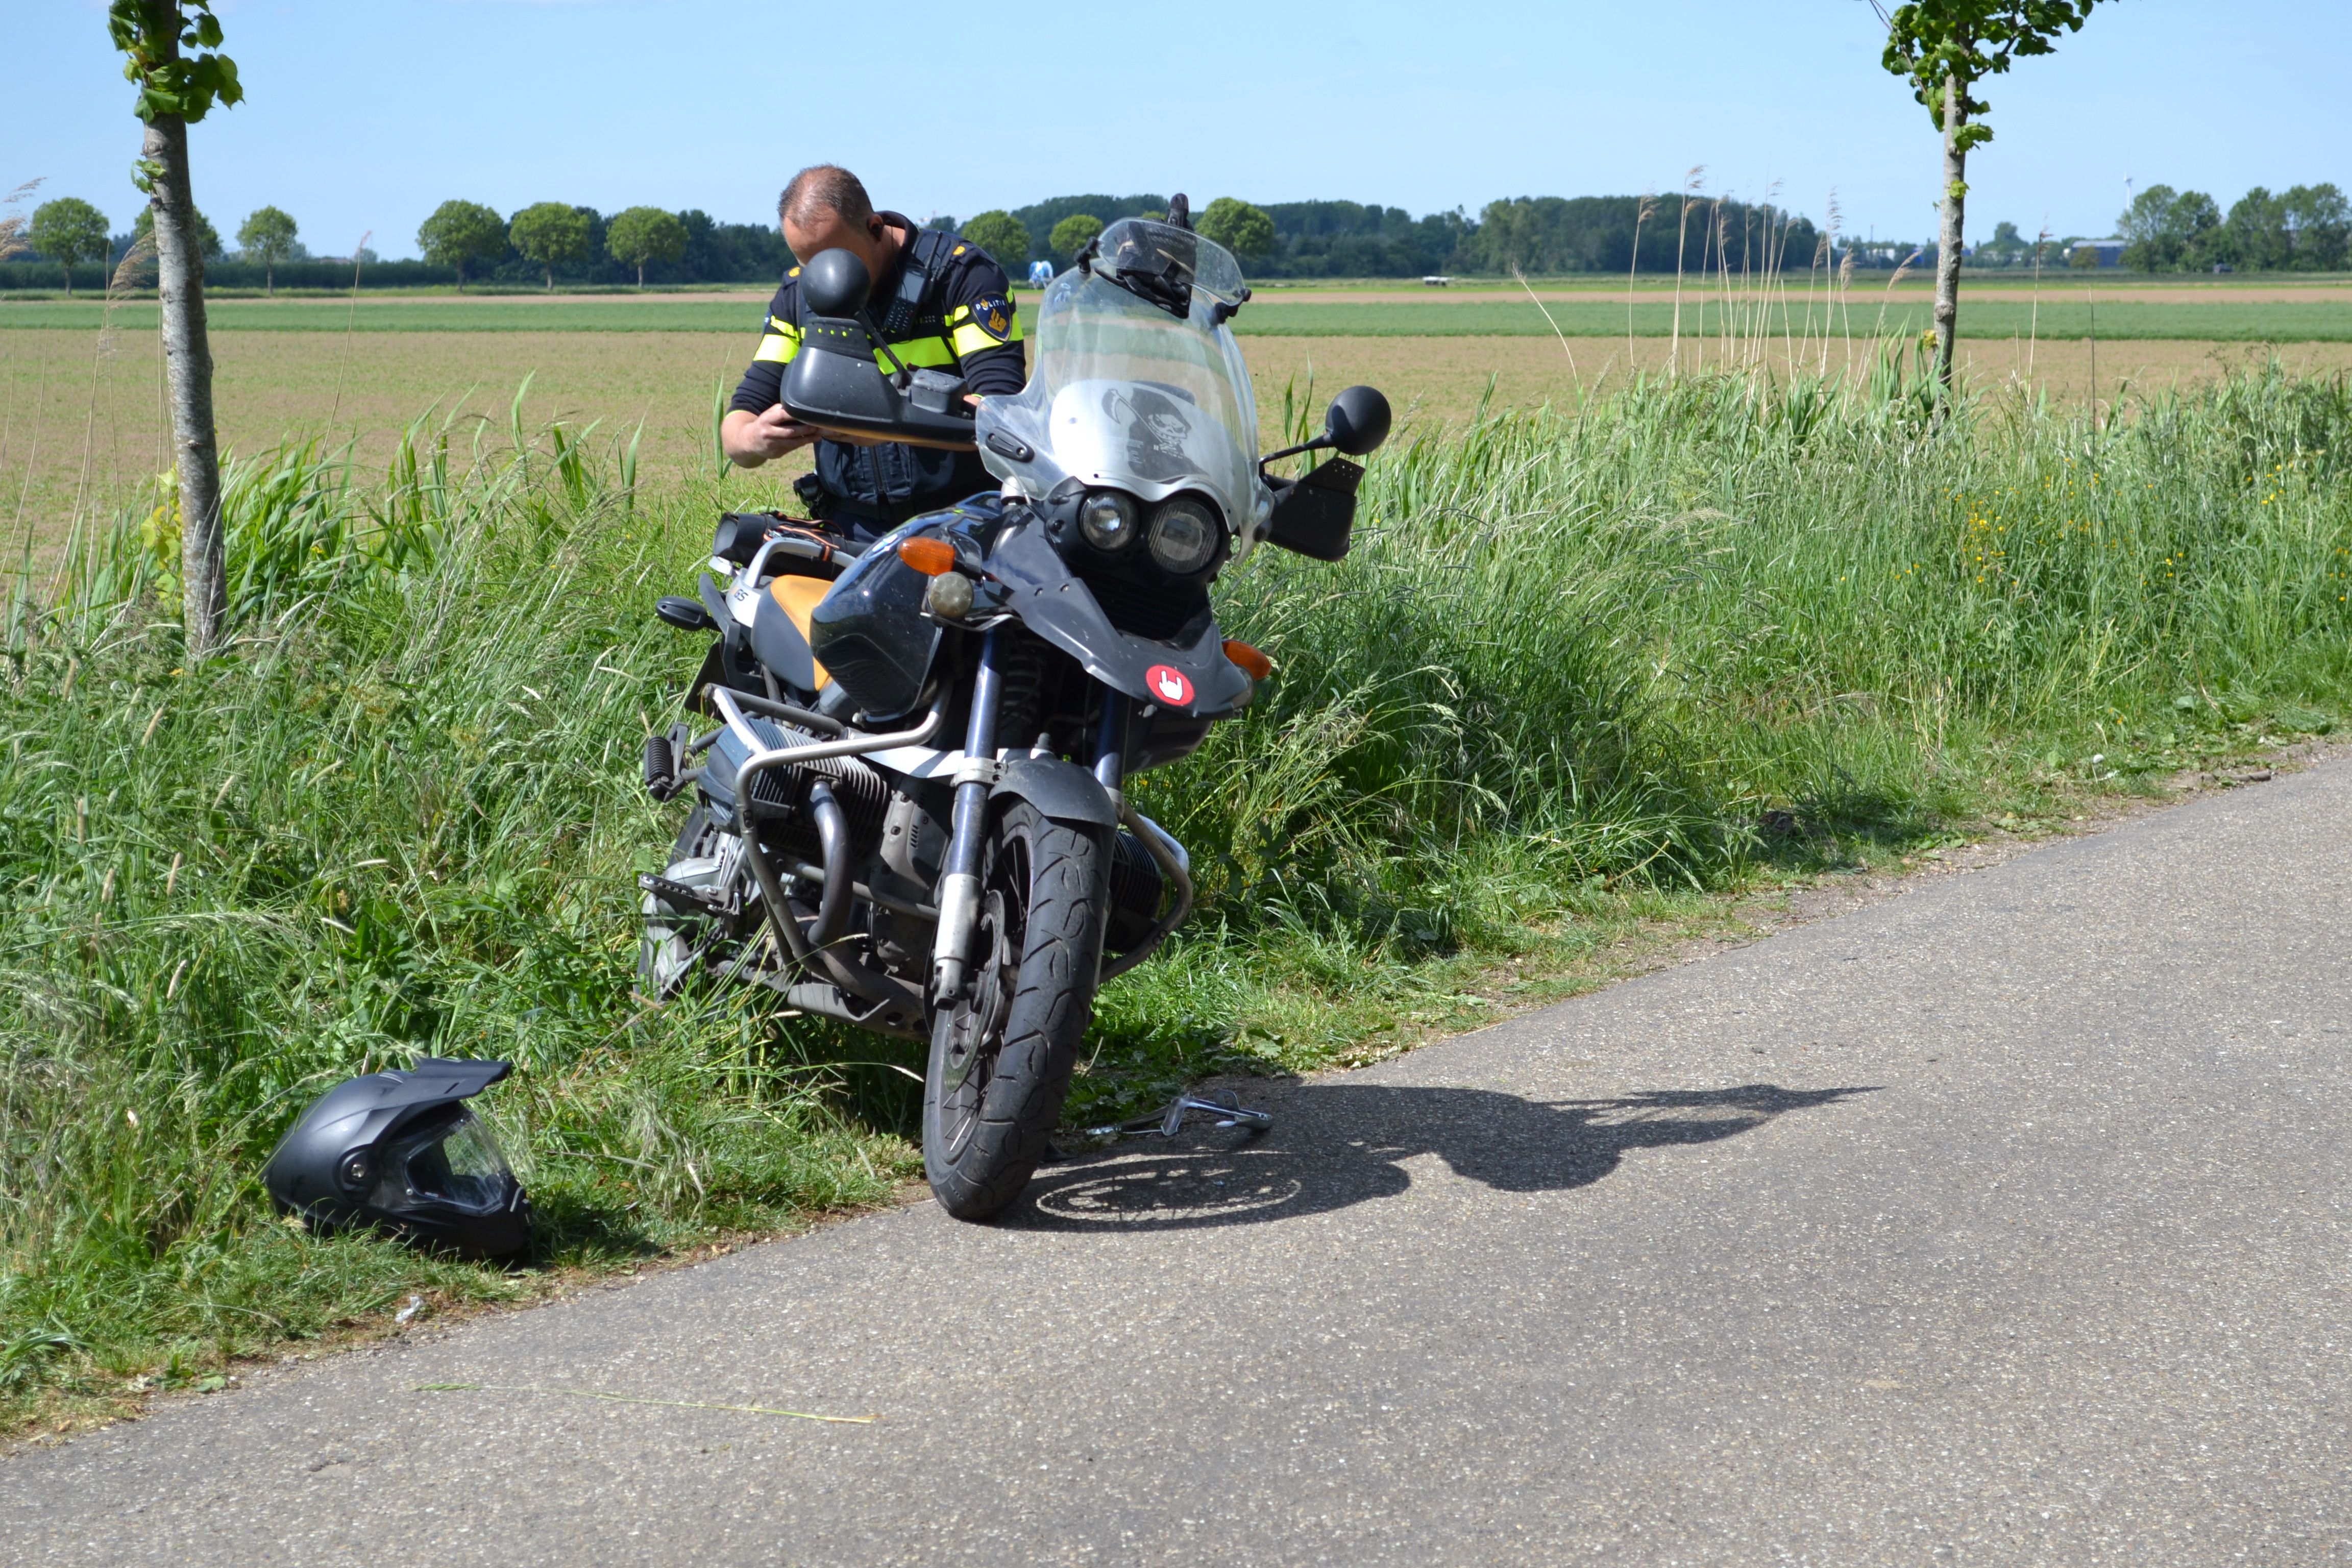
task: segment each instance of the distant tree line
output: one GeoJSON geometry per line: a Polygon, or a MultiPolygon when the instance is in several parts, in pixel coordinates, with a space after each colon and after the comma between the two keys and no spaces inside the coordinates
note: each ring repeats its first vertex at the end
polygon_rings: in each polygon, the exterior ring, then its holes
{"type": "Polygon", "coordinates": [[[1272,278],[1355,277],[1411,277],[1462,270],[1475,265],[1464,247],[1477,226],[1458,210],[1413,217],[1402,208],[1335,200],[1269,204],[1261,209],[1271,223],[1276,241],[1270,252],[1251,264],[1252,274],[1272,278]]]}
{"type": "Polygon", "coordinates": [[[2352,230],[2352,208],[2336,184],[2295,185],[2277,195],[2255,186],[2224,212],[2210,195],[2158,184],[2139,192],[2117,221],[2124,266],[2147,272],[2230,270],[2334,271],[2346,268],[2352,230]]]}
{"type": "MultiPolygon", "coordinates": [[[[1251,277],[1272,279],[1325,277],[1404,277],[1476,268],[1463,244],[1477,225],[1458,211],[1415,218],[1402,209],[1341,201],[1255,204],[1221,196],[1194,208],[1201,230],[1237,252],[1251,277]]],[[[1011,272],[1023,273],[1035,259],[1066,267],[1075,249],[1101,226],[1123,217],[1161,216],[1169,197],[1154,194],[1117,196],[1097,194],[1058,197],[1017,209],[983,213],[960,226],[1011,272]]]]}
{"type": "Polygon", "coordinates": [[[1490,203],[1464,237],[1459,253],[1461,269],[1490,273],[1629,273],[1805,271],[1828,260],[1812,220],[1769,204],[1748,204],[1732,198],[1675,195],[1662,197],[1604,196],[1578,198],[1525,197],[1490,203]]]}
{"type": "MultiPolygon", "coordinates": [[[[1794,275],[1851,260],[1860,268],[1935,267],[1936,245],[1839,237],[1832,246],[1811,219],[1771,204],[1678,193],[1665,196],[1519,197],[1488,203],[1475,218],[1460,208],[1415,217],[1403,209],[1338,200],[1255,205],[1226,195],[1193,207],[1199,227],[1239,254],[1252,278],[1412,277],[1437,274],[1494,275],[1755,273],[1769,265],[1794,275]]],[[[234,251],[200,215],[209,281],[215,287],[347,289],[357,260],[362,286],[609,287],[773,281],[793,261],[773,224],[722,224],[702,211],[639,206],[606,216],[591,207],[545,201],[507,216],[479,203],[445,202],[417,232],[424,260],[315,257],[301,242],[294,218],[275,207],[259,208],[237,227],[234,251]]],[[[2143,270],[2337,270],[2352,265],[2352,213],[2335,184],[2249,191],[2225,213],[2210,195],[2156,184],[2139,194],[2119,221],[2123,265],[2143,270]]],[[[1037,259],[1060,268],[1101,227],[1122,217],[1164,215],[1168,196],[1086,193],[965,219],[933,215],[926,226],[959,228],[1018,278],[1037,259]]],[[[62,197],[37,209],[27,233],[33,258],[0,264],[0,288],[104,287],[109,270],[144,233],[109,234],[105,217],[88,203],[62,197]]],[[[2024,237],[2007,221],[1969,253],[1971,267],[2098,265],[2098,254],[2081,236],[2024,237]]]]}
{"type": "MultiPolygon", "coordinates": [[[[218,228],[201,216],[207,282],[213,288],[349,289],[358,262],[362,287],[467,286],[614,287],[632,285],[774,281],[793,261],[774,225],[721,223],[698,209],[674,213],[647,205],[609,215],[569,204],[536,203],[507,217],[478,203],[443,203],[419,232],[420,260],[382,261],[373,250],[335,258],[315,256],[303,243],[294,218],[276,207],[261,207],[237,228],[237,248],[224,247],[218,228]]],[[[111,268],[128,253],[152,222],[143,207],[133,231],[109,235],[106,218],[88,203],[68,197],[42,205],[28,228],[29,256],[0,264],[0,289],[105,288],[111,268]]]]}
{"type": "MultiPolygon", "coordinates": [[[[1780,209],[1710,197],[1694,198],[1685,221],[1680,199],[1628,197],[1523,198],[1490,203],[1475,219],[1461,209],[1414,216],[1402,208],[1344,201],[1254,204],[1222,196],[1197,209],[1199,227],[1241,255],[1251,276],[1259,278],[1386,277],[1493,273],[1624,272],[1633,263],[1638,226],[1641,272],[1674,272],[1679,248],[1686,268],[1714,268],[1719,254],[1734,270],[1762,266],[1767,250],[1801,268],[1813,263],[1821,237],[1811,221],[1780,209]]],[[[1164,196],[1091,195],[1056,198],[1017,210],[983,213],[961,226],[1013,272],[1039,258],[1066,266],[1078,236],[1120,217],[1159,215],[1168,205],[1164,196]]]]}

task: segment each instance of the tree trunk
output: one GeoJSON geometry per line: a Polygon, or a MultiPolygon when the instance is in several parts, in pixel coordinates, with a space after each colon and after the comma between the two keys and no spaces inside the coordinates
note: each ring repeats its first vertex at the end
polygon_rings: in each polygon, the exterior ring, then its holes
{"type": "Polygon", "coordinates": [[[1937,340],[1937,376],[1947,400],[1951,392],[1965,203],[1965,151],[1958,142],[1965,118],[1965,85],[1955,76],[1947,78],[1944,109],[1944,177],[1934,319],[1937,340]]]}
{"type": "Polygon", "coordinates": [[[552,292],[552,280],[551,263],[546,268],[546,291],[552,292]]]}
{"type": "Polygon", "coordinates": [[[158,263],[162,338],[168,368],[182,526],[184,636],[192,660],[212,653],[221,635],[225,608],[225,568],[219,473],[212,389],[213,366],[206,327],[202,250],[192,197],[184,122],[177,116],[159,116],[145,129],[143,156],[160,168],[151,196],[158,263]]]}
{"type": "Polygon", "coordinates": [[[644,263],[640,262],[637,267],[637,282],[641,291],[645,286],[644,272],[644,263]]]}

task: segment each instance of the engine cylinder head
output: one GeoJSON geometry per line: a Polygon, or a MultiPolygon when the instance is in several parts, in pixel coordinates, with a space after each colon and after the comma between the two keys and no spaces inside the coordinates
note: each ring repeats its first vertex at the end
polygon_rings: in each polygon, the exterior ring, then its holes
{"type": "Polygon", "coordinates": [[[1132,833],[1121,828],[1116,836],[1109,881],[1110,900],[1106,925],[1105,949],[1113,953],[1126,952],[1143,941],[1158,920],[1163,888],[1162,872],[1143,845],[1132,833]]]}

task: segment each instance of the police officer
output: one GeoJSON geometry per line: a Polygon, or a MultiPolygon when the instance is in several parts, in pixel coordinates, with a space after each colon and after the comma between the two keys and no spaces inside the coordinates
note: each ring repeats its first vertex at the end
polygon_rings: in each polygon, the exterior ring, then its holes
{"type": "MultiPolygon", "coordinates": [[[[965,377],[968,393],[982,396],[1020,392],[1027,379],[1020,331],[1003,270],[983,252],[954,234],[921,229],[899,213],[874,210],[863,184],[845,168],[818,164],[796,174],[781,196],[778,212],[786,244],[802,261],[835,247],[858,256],[875,281],[868,301],[869,314],[907,367],[950,369],[965,377]]],[[[802,319],[795,266],[771,301],[761,342],[722,421],[720,437],[727,457],[748,468],[815,444],[815,471],[794,483],[810,513],[862,543],[912,517],[995,487],[976,454],[829,434],[793,420],[778,401],[783,371],[801,348],[802,319]]]]}

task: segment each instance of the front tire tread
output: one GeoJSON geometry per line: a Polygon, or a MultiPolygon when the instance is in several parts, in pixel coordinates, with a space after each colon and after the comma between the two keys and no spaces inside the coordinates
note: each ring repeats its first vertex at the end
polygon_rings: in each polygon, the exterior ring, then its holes
{"type": "Polygon", "coordinates": [[[952,1165],[940,1158],[940,1089],[947,1058],[943,1021],[932,1052],[926,1098],[925,1144],[927,1174],[935,1195],[951,1216],[971,1221],[990,1218],[1013,1204],[1049,1153],[1084,1035],[1091,1021],[1103,910],[1102,847],[1093,834],[1045,819],[1025,802],[1013,801],[997,829],[1000,840],[1018,834],[1028,838],[1032,880],[1018,978],[972,1136],[952,1165]]]}

